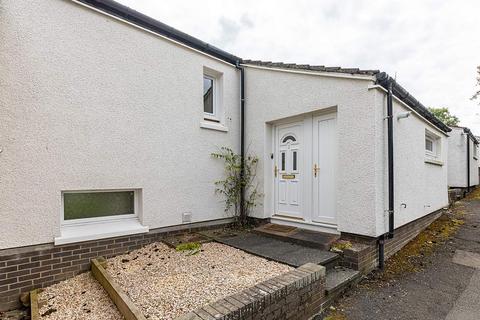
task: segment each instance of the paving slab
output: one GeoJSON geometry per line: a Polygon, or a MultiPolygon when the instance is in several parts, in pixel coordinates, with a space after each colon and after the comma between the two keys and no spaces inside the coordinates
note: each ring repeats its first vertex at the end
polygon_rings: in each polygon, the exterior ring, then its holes
{"type": "Polygon", "coordinates": [[[338,254],[331,252],[315,248],[307,247],[273,238],[264,236],[254,233],[248,233],[231,237],[217,238],[217,241],[228,245],[262,257],[289,265],[294,267],[298,267],[308,262],[318,264],[325,265],[339,258],[338,254]]]}
{"type": "Polygon", "coordinates": [[[255,229],[254,232],[266,236],[277,238],[277,239],[302,245],[325,250],[329,250],[333,242],[340,238],[339,234],[334,234],[310,230],[288,226],[274,224],[270,223],[270,224],[263,225],[255,229]]]}
{"type": "Polygon", "coordinates": [[[326,273],[326,285],[325,290],[329,293],[345,284],[350,284],[352,280],[357,279],[361,277],[360,272],[349,268],[341,267],[336,267],[326,273]]]}

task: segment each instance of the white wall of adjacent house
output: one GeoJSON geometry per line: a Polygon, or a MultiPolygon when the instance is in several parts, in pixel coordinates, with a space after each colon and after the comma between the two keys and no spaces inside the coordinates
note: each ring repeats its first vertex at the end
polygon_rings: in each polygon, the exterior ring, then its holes
{"type": "MultiPolygon", "coordinates": [[[[455,187],[466,188],[468,183],[467,182],[467,135],[462,127],[452,127],[452,130],[449,134],[448,142],[449,146],[448,160],[448,183],[449,187],[455,187]]],[[[468,139],[470,146],[470,186],[478,185],[479,181],[478,168],[478,148],[471,139],[468,139]]]]}
{"type": "Polygon", "coordinates": [[[479,185],[479,170],[478,172],[479,160],[480,154],[479,145],[474,143],[472,139],[469,140],[470,148],[470,173],[469,171],[470,177],[470,186],[474,186],[479,185]]]}
{"type": "MultiPolygon", "coordinates": [[[[448,205],[447,166],[448,161],[447,157],[448,151],[447,135],[426,121],[413,111],[408,118],[397,118],[412,110],[397,99],[393,99],[394,152],[394,206],[395,228],[399,227],[444,207],[448,205]],[[433,142],[433,150],[426,150],[426,137],[433,142]]],[[[376,200],[377,228],[379,234],[388,231],[388,181],[387,132],[386,110],[387,96],[385,90],[375,90],[377,107],[376,138],[376,165],[378,172],[376,176],[377,196],[376,200]]]]}
{"type": "MultiPolygon", "coordinates": [[[[373,91],[368,90],[368,86],[373,84],[372,78],[360,77],[330,77],[323,75],[262,69],[252,66],[246,66],[246,92],[247,98],[246,127],[246,142],[248,151],[260,157],[257,175],[261,191],[264,195],[263,203],[255,208],[254,216],[262,218],[274,217],[278,223],[290,224],[319,230],[348,232],[373,236],[377,234],[375,211],[375,201],[376,195],[375,174],[379,169],[375,167],[375,104],[373,91]],[[297,134],[301,140],[299,158],[303,169],[299,175],[304,186],[299,196],[289,206],[298,205],[302,213],[295,212],[286,217],[277,214],[274,180],[283,178],[280,161],[276,162],[280,170],[275,178],[276,151],[275,147],[286,131],[281,131],[280,136],[275,134],[275,127],[286,128],[292,123],[292,134],[297,134]],[[315,222],[315,199],[308,194],[315,193],[315,179],[322,179],[322,174],[328,172],[327,179],[332,179],[332,167],[335,171],[334,179],[326,185],[320,185],[318,189],[327,189],[323,194],[334,198],[334,204],[330,203],[330,199],[324,198],[329,204],[325,210],[335,210],[335,220],[327,214],[320,215],[315,222]],[[332,141],[336,147],[336,153],[333,161],[325,159],[326,168],[320,163],[316,178],[314,171],[315,159],[315,142],[317,132],[321,132],[328,139],[319,143],[320,157],[325,150],[334,150],[328,142],[332,141]],[[321,122],[333,124],[331,114],[336,116],[336,134],[332,136],[330,124],[322,127],[321,122]]],[[[288,161],[286,178],[297,176],[294,172],[288,172],[288,161]]]]}
{"type": "Polygon", "coordinates": [[[138,196],[137,215],[141,226],[152,228],[182,224],[182,213],[191,213],[191,222],[225,218],[224,206],[214,191],[214,181],[223,177],[223,164],[209,155],[222,145],[239,150],[239,75],[235,67],[69,1],[44,0],[35,2],[2,1],[0,5],[0,118],[2,122],[0,129],[0,182],[0,219],[3,227],[0,237],[0,249],[51,242],[62,235],[62,192],[74,190],[113,190],[134,189],[138,196]],[[204,118],[202,83],[204,68],[215,72],[221,81],[222,95],[221,125],[207,124],[213,130],[200,127],[204,118]]]}

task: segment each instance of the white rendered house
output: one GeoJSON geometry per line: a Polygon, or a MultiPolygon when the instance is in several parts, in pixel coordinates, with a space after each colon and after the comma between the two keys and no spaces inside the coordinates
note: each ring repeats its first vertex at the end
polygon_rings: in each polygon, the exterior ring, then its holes
{"type": "Polygon", "coordinates": [[[214,47],[110,0],[47,0],[34,2],[0,1],[0,118],[2,122],[0,129],[0,218],[3,228],[0,237],[0,255],[60,246],[136,234],[148,234],[227,222],[230,218],[214,188],[214,181],[222,178],[223,164],[210,156],[218,147],[227,146],[238,152],[245,150],[259,157],[258,182],[264,196],[251,216],[277,223],[337,234],[350,234],[376,239],[448,205],[447,182],[448,127],[436,118],[418,101],[386,74],[378,71],[276,63],[245,60],[214,47]]]}
{"type": "Polygon", "coordinates": [[[244,132],[249,151],[261,158],[258,176],[264,197],[253,215],[258,218],[271,218],[277,222],[335,233],[343,232],[376,237],[388,232],[388,162],[387,107],[388,85],[393,84],[392,105],[395,227],[399,227],[447,205],[447,127],[424,109],[422,105],[385,74],[378,71],[267,63],[239,59],[212,46],[200,47],[201,42],[177,31],[168,37],[169,27],[139,14],[130,21],[118,12],[128,9],[112,1],[68,1],[48,0],[40,3],[4,2],[1,34],[5,40],[1,53],[2,151],[0,158],[2,177],[1,218],[9,225],[0,237],[0,249],[53,242],[58,244],[146,231],[158,228],[227,218],[212,183],[222,177],[222,165],[209,155],[220,146],[229,146],[239,152],[241,131],[240,66],[244,71],[245,111],[244,132]],[[88,194],[97,201],[118,201],[119,212],[97,213],[65,212],[70,204],[88,194]],[[426,139],[432,143],[433,149],[425,148],[426,139]],[[41,27],[31,21],[43,20],[41,27]]]}
{"type": "Polygon", "coordinates": [[[463,127],[451,127],[452,130],[449,134],[448,145],[448,186],[452,188],[468,188],[479,184],[479,173],[478,169],[479,165],[479,155],[478,146],[479,142],[475,136],[471,133],[470,129],[463,127]]]}

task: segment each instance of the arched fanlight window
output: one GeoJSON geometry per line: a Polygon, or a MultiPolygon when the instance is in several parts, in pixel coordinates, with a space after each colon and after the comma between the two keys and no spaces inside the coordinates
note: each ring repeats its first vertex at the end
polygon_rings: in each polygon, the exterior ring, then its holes
{"type": "Polygon", "coordinates": [[[296,138],[292,135],[288,135],[284,137],[282,141],[282,143],[286,143],[290,140],[292,142],[296,142],[296,138]]]}

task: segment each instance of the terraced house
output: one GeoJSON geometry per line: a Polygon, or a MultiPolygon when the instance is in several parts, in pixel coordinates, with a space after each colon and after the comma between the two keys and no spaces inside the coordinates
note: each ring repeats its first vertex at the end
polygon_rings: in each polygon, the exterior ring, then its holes
{"type": "Polygon", "coordinates": [[[0,200],[0,310],[16,306],[20,292],[58,282],[88,268],[90,258],[100,255],[110,256],[155,240],[166,232],[229,223],[231,219],[215,190],[214,181],[222,178],[224,165],[210,156],[219,146],[227,146],[240,153],[247,151],[260,158],[257,179],[263,197],[251,217],[279,224],[326,233],[374,245],[356,268],[373,269],[438,216],[437,210],[448,205],[447,176],[447,134],[451,129],[438,120],[417,100],[387,74],[379,71],[253,61],[237,57],[110,0],[73,0],[17,1],[10,0],[0,2],[0,168],[1,193],[0,200]]]}

